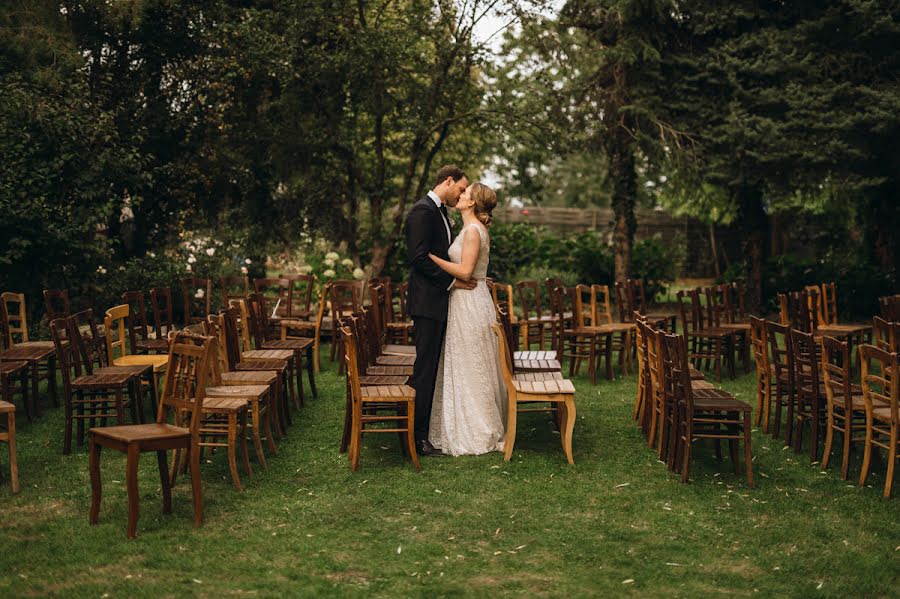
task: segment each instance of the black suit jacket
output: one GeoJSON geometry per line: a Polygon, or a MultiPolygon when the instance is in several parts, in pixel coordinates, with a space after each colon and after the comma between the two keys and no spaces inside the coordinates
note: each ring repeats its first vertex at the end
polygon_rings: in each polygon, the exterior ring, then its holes
{"type": "Polygon", "coordinates": [[[407,215],[406,226],[407,258],[411,269],[409,279],[407,302],[407,310],[411,317],[424,317],[442,321],[447,319],[449,293],[448,289],[453,282],[454,277],[442,270],[428,256],[428,252],[449,261],[447,252],[450,244],[447,238],[444,216],[431,198],[427,196],[415,203],[407,215]]]}

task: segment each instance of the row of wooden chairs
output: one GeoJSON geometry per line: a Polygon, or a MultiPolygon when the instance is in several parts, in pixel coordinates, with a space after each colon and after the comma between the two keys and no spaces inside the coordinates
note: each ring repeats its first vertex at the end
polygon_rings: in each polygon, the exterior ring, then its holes
{"type": "Polygon", "coordinates": [[[896,294],[878,298],[881,318],[887,321],[894,322],[900,321],[900,294],[896,294]]]}
{"type": "Polygon", "coordinates": [[[739,474],[738,444],[743,441],[745,467],[748,484],[753,487],[750,411],[750,406],[704,380],[702,373],[691,366],[687,337],[654,328],[637,313],[636,317],[637,325],[638,387],[634,415],[646,437],[649,445],[670,470],[681,474],[682,483],[688,481],[693,447],[696,441],[706,439],[714,441],[718,456],[721,441],[728,441],[735,473],[739,474]]]}

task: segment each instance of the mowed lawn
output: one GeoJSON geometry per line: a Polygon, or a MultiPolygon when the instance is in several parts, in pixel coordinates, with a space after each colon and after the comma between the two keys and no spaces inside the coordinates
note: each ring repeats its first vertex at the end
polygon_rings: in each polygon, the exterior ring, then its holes
{"type": "MultiPolygon", "coordinates": [[[[11,496],[5,475],[0,492],[0,596],[114,597],[119,596],[548,596],[631,595],[846,596],[900,596],[900,498],[882,500],[886,459],[876,460],[867,487],[856,486],[861,452],[853,453],[852,482],[839,480],[839,457],[827,473],[773,439],[753,433],[756,489],[748,489],[744,476],[735,476],[729,462],[717,463],[710,447],[697,447],[691,483],[684,485],[657,461],[631,420],[636,377],[593,385],[584,377],[578,378],[575,466],[566,465],[557,436],[545,415],[523,416],[513,461],[505,464],[499,454],[462,458],[426,458],[418,475],[401,456],[395,434],[367,437],[359,472],[349,472],[346,456],[338,453],[343,407],[343,380],[326,360],[320,378],[320,396],[295,415],[293,425],[265,472],[258,469],[239,494],[230,483],[224,452],[209,457],[202,469],[206,519],[202,528],[193,528],[189,482],[180,478],[173,494],[174,513],[163,517],[155,458],[143,455],[140,474],[141,512],[137,540],[127,541],[123,455],[107,451],[103,457],[104,495],[99,526],[87,525],[90,490],[86,448],[62,456],[63,410],[50,408],[38,422],[29,425],[20,412],[19,440],[22,493],[11,496]]],[[[755,401],[752,375],[721,385],[751,403],[755,401]]]]}

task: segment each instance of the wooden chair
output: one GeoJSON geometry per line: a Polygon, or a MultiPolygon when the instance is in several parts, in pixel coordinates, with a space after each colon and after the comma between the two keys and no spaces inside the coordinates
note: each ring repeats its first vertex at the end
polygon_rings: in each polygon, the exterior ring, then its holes
{"type": "MultiPolygon", "coordinates": [[[[521,330],[518,315],[515,308],[514,288],[512,284],[501,283],[488,279],[488,285],[491,290],[492,300],[499,320],[499,307],[502,303],[506,305],[511,326],[515,335],[512,341],[514,348],[518,349],[522,342],[519,337],[521,330]]],[[[558,344],[554,335],[551,342],[552,348],[556,349],[558,344]]]]}
{"type": "Polygon", "coordinates": [[[362,281],[348,281],[336,280],[331,282],[329,301],[332,327],[331,336],[331,360],[336,361],[339,374],[343,369],[344,361],[337,360],[338,355],[344,355],[345,351],[340,346],[343,338],[338,331],[340,319],[345,318],[354,313],[360,313],[363,304],[362,299],[363,285],[362,281]]]}
{"type": "Polygon", "coordinates": [[[212,284],[210,279],[190,277],[180,279],[182,295],[185,325],[204,322],[211,312],[212,284]]]}
{"type": "Polygon", "coordinates": [[[900,322],[900,294],[895,294],[895,295],[879,297],[878,299],[880,315],[884,320],[891,322],[900,322]]]}
{"type": "Polygon", "coordinates": [[[771,321],[766,321],[766,336],[769,348],[768,362],[772,369],[771,380],[774,386],[774,395],[770,398],[774,403],[774,421],[772,431],[772,437],[777,439],[780,435],[782,420],[782,408],[785,409],[787,424],[785,431],[785,446],[793,446],[793,427],[796,392],[795,391],[793,353],[791,346],[790,327],[771,321]]]}
{"type": "MultiPolygon", "coordinates": [[[[5,337],[7,350],[3,360],[9,359],[15,361],[19,361],[23,359],[32,363],[38,380],[46,380],[50,396],[54,406],[58,406],[55,350],[52,341],[29,341],[29,336],[26,303],[24,294],[5,292],[0,295],[2,326],[2,333],[5,337]],[[22,355],[28,354],[31,358],[16,357],[14,349],[18,349],[22,355]],[[19,336],[18,342],[14,336],[19,336]]],[[[40,415],[40,405],[36,387],[33,387],[33,398],[36,408],[36,413],[40,415]]],[[[68,339],[64,342],[68,346],[68,339]]]]}
{"type": "Polygon", "coordinates": [[[349,458],[352,472],[358,470],[363,435],[369,433],[388,433],[405,435],[405,448],[417,472],[421,469],[415,448],[413,432],[414,428],[415,390],[407,385],[373,386],[362,387],[359,382],[359,377],[357,341],[348,328],[342,326],[340,330],[344,340],[343,344],[346,354],[346,372],[349,379],[352,405],[351,428],[351,436],[349,448],[349,458]],[[368,428],[367,425],[393,424],[392,428],[368,428]]]}
{"type": "Polygon", "coordinates": [[[314,371],[315,358],[314,353],[315,340],[311,338],[273,339],[268,336],[269,329],[266,325],[265,316],[268,312],[264,296],[258,293],[253,293],[248,299],[248,306],[250,310],[250,323],[258,350],[268,350],[289,351],[293,352],[295,367],[296,380],[300,406],[304,405],[304,391],[302,381],[304,362],[312,394],[314,398],[318,397],[314,371]]]}
{"type": "Polygon", "coordinates": [[[818,341],[812,333],[805,333],[796,329],[791,329],[790,334],[793,359],[796,402],[794,420],[794,450],[799,453],[802,447],[803,433],[806,423],[810,424],[810,459],[814,461],[818,460],[818,446],[827,412],[827,399],[824,385],[821,384],[821,374],[819,366],[821,362],[821,354],[818,341]]]}
{"type": "Polygon", "coordinates": [[[325,325],[325,315],[330,287],[330,283],[325,283],[319,293],[316,313],[314,321],[295,318],[282,319],[280,323],[282,340],[313,338],[314,373],[320,373],[320,344],[325,325]]]}
{"type": "Polygon", "coordinates": [[[522,339],[522,343],[526,349],[530,349],[533,344],[537,343],[539,351],[544,349],[545,331],[552,331],[556,317],[552,314],[545,314],[541,300],[540,284],[535,280],[525,280],[517,282],[515,287],[522,310],[522,318],[519,322],[522,339]]]}
{"type": "Polygon", "coordinates": [[[827,401],[827,428],[825,444],[821,465],[823,470],[827,469],[831,454],[834,431],[842,433],[842,460],[841,475],[843,480],[847,480],[849,464],[851,443],[865,443],[866,415],[865,404],[861,387],[851,384],[851,367],[849,347],[847,343],[828,336],[821,338],[822,360],[821,365],[827,401]]]}
{"type": "Polygon", "coordinates": [[[58,318],[68,318],[70,315],[70,304],[68,291],[64,289],[44,289],[43,294],[45,309],[45,317],[48,323],[58,318]]]}
{"type": "Polygon", "coordinates": [[[160,399],[156,423],[95,428],[89,430],[91,488],[92,497],[89,521],[92,525],[98,522],[102,494],[100,461],[102,448],[106,447],[127,454],[126,483],[129,510],[127,532],[127,538],[135,538],[139,511],[139,493],[137,477],[139,456],[144,452],[156,451],[163,498],[163,514],[171,513],[171,485],[175,479],[170,479],[166,454],[167,450],[186,451],[190,468],[195,526],[202,525],[203,509],[200,466],[199,433],[202,403],[209,374],[208,369],[215,350],[213,338],[192,336],[184,333],[175,333],[170,348],[163,395],[160,399]],[[173,422],[169,424],[168,413],[171,409],[174,415],[173,422]]]}
{"type": "Polygon", "coordinates": [[[151,309],[153,314],[155,337],[158,339],[168,339],[169,334],[176,330],[174,323],[174,315],[170,287],[158,287],[156,288],[151,288],[149,292],[151,309]]]}
{"type": "Polygon", "coordinates": [[[514,350],[515,337],[512,326],[511,315],[505,302],[501,302],[498,310],[500,323],[504,330],[506,339],[508,343],[507,350],[513,357],[513,367],[515,373],[533,372],[561,372],[561,366],[556,351],[514,350]]]}
{"type": "Polygon", "coordinates": [[[14,396],[18,393],[21,397],[23,406],[30,419],[30,407],[28,399],[28,378],[29,366],[27,361],[0,361],[0,400],[14,405],[14,396]]]}
{"type": "Polygon", "coordinates": [[[231,299],[244,299],[249,295],[250,291],[249,278],[245,275],[236,275],[238,276],[222,277],[219,280],[219,285],[222,295],[222,306],[227,307],[231,299]]]}
{"type": "MultiPolygon", "coordinates": [[[[745,373],[750,372],[750,355],[752,351],[751,332],[750,322],[739,320],[733,301],[733,294],[734,288],[732,284],[724,284],[706,289],[707,298],[708,322],[709,326],[734,331],[734,349],[741,358],[745,373]]],[[[733,361],[736,356],[731,357],[733,361]]]]}
{"type": "Polygon", "coordinates": [[[649,375],[649,367],[647,361],[647,327],[642,319],[636,319],[635,342],[636,348],[637,370],[637,394],[633,416],[633,420],[638,421],[642,428],[645,428],[644,424],[645,418],[643,417],[648,400],[650,388],[649,375]]]}
{"type": "Polygon", "coordinates": [[[0,400],[0,414],[5,415],[6,419],[6,425],[5,430],[0,427],[0,442],[6,442],[8,446],[11,490],[14,495],[20,492],[19,482],[17,456],[15,416],[16,408],[13,404],[4,400],[0,400]]]}
{"type": "Polygon", "coordinates": [[[653,312],[650,311],[651,302],[647,296],[643,279],[628,279],[626,282],[629,291],[626,295],[630,303],[628,307],[628,314],[638,311],[643,314],[648,322],[653,324],[658,328],[662,328],[675,333],[679,312],[663,312],[659,311],[653,312]]]}
{"type": "Polygon", "coordinates": [[[129,328],[126,323],[130,316],[130,308],[126,303],[106,310],[105,321],[107,352],[107,363],[111,366],[152,366],[154,375],[152,383],[153,389],[152,393],[154,398],[159,397],[159,383],[158,378],[164,375],[168,359],[167,355],[153,354],[130,354],[127,342],[128,336],[126,332],[129,328]]]}
{"type": "Polygon", "coordinates": [[[635,328],[634,322],[622,323],[613,322],[609,311],[607,286],[591,286],[580,285],[576,287],[576,296],[578,320],[580,326],[599,335],[604,343],[599,347],[605,347],[605,353],[596,355],[599,364],[600,357],[604,356],[606,360],[606,377],[609,381],[614,379],[612,361],[612,354],[618,355],[619,366],[623,376],[627,376],[632,365],[633,339],[635,328]],[[605,289],[605,298],[607,314],[602,317],[597,312],[598,287],[601,293],[605,289]],[[585,315],[590,315],[588,320],[585,315]]]}
{"type": "Polygon", "coordinates": [[[312,303],[316,281],[316,276],[312,274],[290,273],[280,273],[279,278],[287,280],[291,283],[288,293],[287,316],[285,317],[299,319],[308,319],[313,314],[312,303]]]}
{"type": "Polygon", "coordinates": [[[894,339],[892,323],[883,319],[878,316],[873,316],[873,335],[872,344],[881,349],[890,353],[896,352],[896,340],[894,339]]]}
{"type": "Polygon", "coordinates": [[[140,374],[131,371],[120,370],[93,372],[90,363],[82,364],[82,351],[70,352],[61,343],[66,331],[74,344],[83,344],[81,337],[74,334],[75,322],[70,318],[50,321],[50,334],[56,349],[62,375],[65,413],[65,425],[63,445],[63,454],[68,455],[71,451],[73,427],[77,422],[77,440],[79,447],[84,443],[84,422],[89,419],[92,427],[99,420],[102,426],[106,426],[108,420],[114,418],[119,425],[125,425],[125,409],[130,408],[133,422],[143,422],[143,412],[140,400],[140,374]]]}
{"type": "Polygon", "coordinates": [[[687,293],[680,291],[676,294],[682,321],[683,330],[689,344],[689,360],[698,369],[713,367],[718,381],[721,381],[722,363],[725,362],[731,379],[735,377],[734,366],[734,331],[715,326],[710,326],[704,314],[700,298],[700,289],[696,288],[687,293]],[[690,299],[690,307],[686,306],[683,300],[686,294],[690,299]]]}
{"type": "Polygon", "coordinates": [[[900,401],[900,360],[897,353],[889,353],[870,345],[861,345],[860,352],[862,371],[862,387],[866,411],[866,427],[865,450],[859,484],[864,485],[869,471],[873,448],[880,448],[887,451],[887,470],[883,497],[890,498],[895,466],[900,456],[900,412],[898,405],[900,401]]]}
{"type": "Polygon", "coordinates": [[[404,282],[399,284],[392,284],[386,293],[385,330],[388,342],[392,344],[410,345],[413,323],[406,311],[406,299],[408,291],[408,284],[404,282]]]}
{"type": "Polygon", "coordinates": [[[774,374],[774,368],[769,362],[769,352],[766,325],[766,321],[750,315],[750,339],[756,367],[757,400],[755,426],[759,428],[762,423],[764,433],[768,433],[770,416],[771,397],[774,384],[773,378],[774,374]]]}
{"type": "Polygon", "coordinates": [[[166,337],[158,338],[151,334],[151,330],[148,323],[143,291],[129,291],[122,294],[122,303],[129,305],[129,318],[127,319],[129,339],[133,353],[155,353],[168,354],[168,341],[166,337]]]}
{"type": "Polygon", "coordinates": [[[266,301],[267,305],[272,307],[273,313],[267,316],[273,323],[278,320],[285,317],[289,317],[290,301],[291,281],[284,278],[259,278],[253,280],[253,290],[255,293],[262,294],[266,301]]]}
{"type": "Polygon", "coordinates": [[[31,382],[31,392],[23,391],[24,406],[27,418],[31,421],[34,416],[40,416],[42,411],[38,396],[39,390],[39,382],[44,377],[47,381],[55,404],[56,403],[55,366],[56,361],[55,350],[51,341],[49,348],[42,344],[36,345],[19,343],[14,346],[10,344],[11,336],[8,332],[6,302],[0,300],[0,363],[6,363],[0,370],[5,380],[14,375],[21,375],[21,364],[25,363],[31,382]]]}
{"type": "Polygon", "coordinates": [[[559,288],[554,290],[555,296],[554,304],[560,321],[558,356],[560,361],[569,358],[569,376],[573,377],[579,372],[581,361],[587,360],[592,384],[596,384],[596,375],[597,355],[601,348],[604,336],[587,330],[584,326],[579,326],[580,305],[577,287],[559,288]]]}
{"type": "Polygon", "coordinates": [[[509,461],[512,456],[516,438],[518,414],[529,412],[548,412],[553,414],[555,423],[559,429],[563,450],[569,464],[573,464],[572,443],[576,415],[575,402],[575,388],[570,380],[559,378],[547,378],[543,380],[534,380],[533,374],[514,375],[512,357],[508,350],[508,345],[503,328],[500,324],[496,323],[491,326],[497,336],[500,355],[501,374],[507,391],[507,419],[506,436],[504,442],[504,460],[509,461]],[[549,407],[520,407],[534,404],[550,404],[549,407]]]}
{"type": "Polygon", "coordinates": [[[416,356],[416,349],[414,345],[389,344],[388,339],[384,310],[385,306],[390,300],[386,289],[380,285],[372,285],[370,288],[371,308],[374,321],[376,327],[375,332],[378,336],[380,343],[380,354],[385,355],[393,355],[416,356]]]}
{"type": "Polygon", "coordinates": [[[729,443],[729,451],[736,475],[740,473],[740,463],[738,459],[738,444],[743,440],[745,467],[748,485],[753,487],[750,405],[736,399],[726,392],[718,389],[695,389],[690,378],[687,342],[683,336],[665,334],[662,341],[671,360],[671,370],[663,376],[668,380],[670,376],[678,404],[676,410],[678,417],[675,463],[684,483],[688,482],[694,442],[701,439],[711,439],[717,444],[726,439],[729,443]]]}

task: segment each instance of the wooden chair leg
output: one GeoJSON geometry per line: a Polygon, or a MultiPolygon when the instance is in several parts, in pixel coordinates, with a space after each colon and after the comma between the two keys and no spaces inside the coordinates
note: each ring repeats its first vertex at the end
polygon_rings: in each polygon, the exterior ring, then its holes
{"type": "Polygon", "coordinates": [[[409,401],[407,407],[406,446],[414,467],[417,472],[421,471],[421,466],[415,449],[414,432],[414,401],[409,401]]]}
{"type": "Polygon", "coordinates": [[[361,450],[362,434],[362,411],[360,406],[354,406],[353,410],[352,427],[352,435],[350,453],[351,470],[354,471],[358,470],[361,450]]]}
{"type": "Polygon", "coordinates": [[[128,511],[127,538],[135,538],[139,513],[139,493],[137,479],[138,466],[140,453],[138,444],[130,443],[127,449],[126,474],[126,485],[128,501],[128,511]]]}
{"type": "MultiPolygon", "coordinates": [[[[251,421],[253,441],[256,457],[258,462],[263,469],[267,471],[267,465],[263,450],[261,439],[261,427],[262,427],[260,415],[259,402],[255,401],[251,403],[251,421]]],[[[271,432],[267,431],[268,442],[272,444],[271,437],[271,432]]]]}
{"type": "Polygon", "coordinates": [[[200,472],[200,465],[199,452],[195,448],[187,450],[190,460],[192,495],[194,514],[194,522],[196,527],[202,525],[203,519],[203,507],[202,492],[200,472]]]}
{"type": "Polygon", "coordinates": [[[318,399],[318,395],[315,378],[315,373],[319,370],[313,366],[314,360],[313,345],[307,348],[306,362],[307,374],[311,390],[312,396],[314,399],[318,399]]]}
{"type": "Polygon", "coordinates": [[[299,354],[295,353],[294,366],[295,376],[296,380],[297,392],[293,402],[295,409],[299,409],[305,406],[303,379],[302,359],[299,354]]]}
{"type": "Polygon", "coordinates": [[[572,440],[576,415],[576,410],[574,401],[571,396],[566,396],[565,401],[557,405],[564,408],[564,412],[562,415],[564,422],[561,433],[563,447],[567,460],[569,464],[574,464],[572,449],[572,440]]]}
{"type": "Polygon", "coordinates": [[[349,389],[347,389],[345,393],[345,405],[344,424],[342,438],[340,446],[340,453],[346,452],[352,441],[352,414],[353,408],[349,389]]]}
{"type": "Polygon", "coordinates": [[[170,514],[172,510],[171,491],[171,483],[169,477],[167,455],[165,450],[157,450],[157,460],[163,498],[163,514],[170,514]]]}
{"type": "Polygon", "coordinates": [[[748,412],[745,412],[744,419],[744,424],[743,428],[744,438],[745,467],[748,484],[751,488],[755,486],[753,477],[752,460],[751,434],[750,421],[750,416],[748,412]]]}
{"type": "Polygon", "coordinates": [[[237,468],[236,454],[237,438],[237,418],[236,414],[232,412],[227,415],[228,420],[227,441],[227,448],[229,467],[234,485],[237,491],[242,491],[240,477],[237,468]]]}
{"type": "Polygon", "coordinates": [[[690,428],[687,429],[684,442],[684,456],[681,474],[683,483],[687,483],[689,478],[689,474],[692,449],[692,434],[690,428]]]}
{"type": "Polygon", "coordinates": [[[845,417],[844,437],[843,442],[842,461],[841,472],[842,480],[847,480],[848,476],[851,444],[853,428],[853,413],[851,410],[845,417]]]}
{"type": "Polygon", "coordinates": [[[897,460],[897,456],[898,436],[896,431],[892,431],[890,439],[890,448],[888,452],[888,464],[883,497],[886,499],[890,499],[894,472],[897,460]]]}
{"type": "Polygon", "coordinates": [[[16,438],[15,415],[14,411],[7,414],[7,436],[8,450],[10,467],[11,489],[13,494],[18,494],[20,490],[19,483],[19,479],[17,461],[17,443],[16,438]]]}
{"type": "Polygon", "coordinates": [[[243,409],[240,414],[240,418],[238,436],[243,463],[245,471],[248,476],[252,476],[253,472],[249,459],[248,445],[247,440],[247,409],[243,409]]]}
{"type": "Polygon", "coordinates": [[[100,510],[102,491],[100,464],[101,452],[102,447],[91,437],[89,440],[89,470],[90,474],[92,495],[89,516],[89,523],[93,525],[97,524],[100,510]]]}
{"type": "Polygon", "coordinates": [[[504,445],[504,461],[510,461],[512,457],[516,434],[517,418],[517,406],[515,397],[508,397],[507,402],[507,427],[504,445]]]}
{"type": "Polygon", "coordinates": [[[832,447],[834,427],[835,426],[833,413],[830,410],[828,416],[828,421],[826,425],[826,436],[822,459],[820,466],[822,470],[826,470],[830,459],[832,447]]]}

